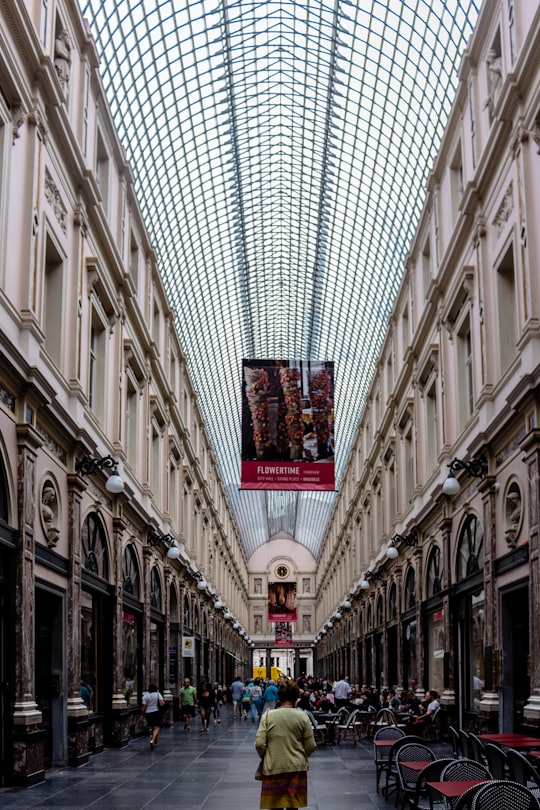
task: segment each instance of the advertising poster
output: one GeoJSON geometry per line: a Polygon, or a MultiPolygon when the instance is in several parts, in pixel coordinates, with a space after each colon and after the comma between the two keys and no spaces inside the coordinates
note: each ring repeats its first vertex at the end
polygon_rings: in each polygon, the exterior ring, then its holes
{"type": "Polygon", "coordinates": [[[297,618],[296,597],[296,582],[270,582],[268,585],[268,622],[296,622],[297,618]]]}
{"type": "Polygon", "coordinates": [[[275,630],[275,647],[293,647],[292,634],[292,625],[288,622],[277,622],[275,630]]]}
{"type": "Polygon", "coordinates": [[[195,650],[194,639],[193,637],[187,637],[183,636],[182,639],[182,657],[187,658],[193,658],[195,650]]]}
{"type": "Polygon", "coordinates": [[[242,360],[242,412],[241,489],[293,490],[323,490],[330,491],[335,489],[334,459],[334,363],[330,361],[277,360],[242,360]]]}

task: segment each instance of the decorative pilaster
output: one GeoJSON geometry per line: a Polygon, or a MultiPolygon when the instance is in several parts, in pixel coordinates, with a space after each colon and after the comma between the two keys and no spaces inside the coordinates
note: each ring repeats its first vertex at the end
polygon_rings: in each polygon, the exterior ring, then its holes
{"type": "Polygon", "coordinates": [[[540,728],[540,638],[535,623],[540,613],[540,473],[540,429],[536,428],[527,434],[522,443],[521,447],[525,454],[525,462],[527,469],[527,479],[529,484],[528,501],[529,547],[529,616],[533,618],[530,623],[530,654],[531,694],[524,709],[524,716],[526,723],[537,728],[540,728]]]}
{"type": "Polygon", "coordinates": [[[126,524],[122,516],[116,515],[113,520],[113,555],[115,571],[115,603],[113,615],[113,654],[112,658],[113,674],[112,715],[112,726],[110,730],[110,745],[119,749],[128,745],[129,735],[130,716],[127,701],[122,691],[123,679],[122,663],[123,659],[123,557],[124,550],[123,539],[126,524]]]}
{"type": "Polygon", "coordinates": [[[35,690],[35,551],[34,525],[36,513],[35,464],[37,451],[43,442],[32,426],[26,423],[17,425],[18,453],[18,469],[17,492],[19,536],[16,556],[15,579],[15,594],[17,623],[15,629],[15,701],[13,711],[13,782],[18,785],[29,786],[44,780],[44,763],[42,715],[34,698],[35,690]]]}
{"type": "Polygon", "coordinates": [[[445,647],[444,654],[444,688],[440,698],[441,704],[449,714],[455,707],[455,688],[454,647],[452,641],[453,637],[452,630],[453,624],[451,590],[452,532],[452,519],[445,515],[438,525],[441,533],[441,544],[443,603],[445,647]]]}
{"type": "Polygon", "coordinates": [[[67,583],[67,647],[69,651],[67,658],[67,683],[68,697],[67,703],[68,721],[68,763],[72,766],[87,764],[89,757],[89,737],[88,708],[81,697],[81,650],[80,639],[81,607],[81,509],[82,495],[86,488],[85,482],[79,475],[71,474],[68,478],[68,529],[70,572],[67,583]]]}

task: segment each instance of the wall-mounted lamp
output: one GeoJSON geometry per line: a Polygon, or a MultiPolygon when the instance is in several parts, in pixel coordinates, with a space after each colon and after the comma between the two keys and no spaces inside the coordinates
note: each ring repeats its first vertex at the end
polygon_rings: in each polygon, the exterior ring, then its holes
{"type": "Polygon", "coordinates": [[[192,567],[185,570],[183,575],[185,581],[197,581],[197,588],[202,591],[206,590],[208,584],[201,573],[197,570],[192,567]]]}
{"type": "Polygon", "coordinates": [[[220,610],[223,606],[223,605],[222,601],[218,598],[214,601],[214,607],[216,610],[220,610]]]}
{"type": "Polygon", "coordinates": [[[226,620],[230,620],[232,617],[232,615],[229,610],[225,609],[224,614],[224,619],[226,620]]]}
{"type": "Polygon", "coordinates": [[[404,536],[397,534],[393,536],[387,549],[386,556],[390,559],[396,559],[399,554],[398,547],[402,544],[412,547],[417,546],[418,542],[418,537],[416,531],[412,530],[409,534],[404,536]]]}
{"type": "Polygon", "coordinates": [[[381,570],[377,571],[373,571],[367,570],[360,582],[360,589],[364,590],[368,589],[371,581],[379,581],[384,578],[384,574],[381,570]]]}
{"type": "Polygon", "coordinates": [[[337,610],[334,615],[335,620],[341,620],[342,616],[342,614],[340,610],[337,610]]]}
{"type": "Polygon", "coordinates": [[[118,472],[118,463],[109,455],[100,459],[85,457],[75,464],[75,471],[82,476],[93,475],[99,470],[107,469],[111,469],[111,474],[107,479],[105,486],[108,491],[113,494],[121,494],[124,490],[124,483],[118,472]]]}
{"type": "Polygon", "coordinates": [[[150,547],[157,547],[162,543],[168,547],[167,556],[170,559],[178,559],[180,555],[180,551],[176,544],[176,539],[170,534],[160,535],[151,528],[148,531],[147,542],[150,547]]]}
{"type": "Polygon", "coordinates": [[[238,622],[234,622],[233,627],[233,629],[237,630],[241,627],[240,626],[238,622]]]}
{"type": "Polygon", "coordinates": [[[454,473],[460,470],[465,470],[471,477],[478,478],[483,478],[487,475],[488,469],[486,461],[483,457],[479,457],[468,462],[455,458],[448,464],[449,470],[449,474],[442,487],[442,492],[446,495],[450,496],[457,495],[460,490],[460,485],[455,476],[454,473]]]}
{"type": "Polygon", "coordinates": [[[343,601],[342,606],[342,608],[347,610],[351,608],[352,606],[352,602],[349,596],[343,601]]]}

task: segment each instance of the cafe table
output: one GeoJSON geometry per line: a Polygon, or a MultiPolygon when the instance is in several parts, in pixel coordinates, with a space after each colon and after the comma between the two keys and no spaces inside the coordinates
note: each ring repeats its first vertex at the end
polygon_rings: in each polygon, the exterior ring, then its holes
{"type": "Polygon", "coordinates": [[[517,733],[489,733],[478,735],[480,739],[486,742],[491,742],[503,746],[517,749],[536,748],[540,748],[540,739],[517,733]]]}
{"type": "Polygon", "coordinates": [[[429,765],[435,760],[430,760],[428,761],[420,761],[402,762],[401,765],[407,769],[420,772],[428,765],[429,765]]]}
{"type": "Polygon", "coordinates": [[[479,780],[431,781],[426,782],[427,788],[442,794],[447,802],[447,806],[451,808],[453,805],[453,801],[459,798],[471,788],[493,780],[487,779],[477,779],[479,780]]]}

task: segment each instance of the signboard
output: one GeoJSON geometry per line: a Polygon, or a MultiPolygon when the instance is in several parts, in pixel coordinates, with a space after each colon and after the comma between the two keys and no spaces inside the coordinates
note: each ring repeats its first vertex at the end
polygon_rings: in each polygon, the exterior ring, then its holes
{"type": "Polygon", "coordinates": [[[295,622],[297,619],[296,596],[296,582],[268,582],[268,622],[295,622]]]}
{"type": "Polygon", "coordinates": [[[242,430],[241,489],[296,490],[335,490],[334,457],[334,364],[330,361],[278,360],[262,359],[258,360],[243,360],[242,377],[242,430]]]}
{"type": "Polygon", "coordinates": [[[275,628],[275,647],[293,647],[292,632],[292,625],[288,622],[277,622],[275,628]]]}
{"type": "Polygon", "coordinates": [[[195,650],[194,637],[182,637],[182,657],[187,658],[193,658],[195,650]]]}

